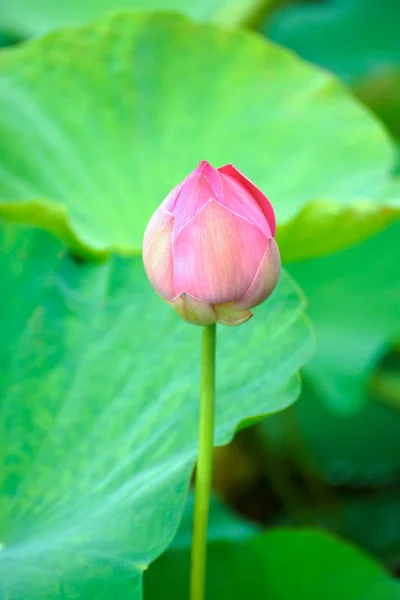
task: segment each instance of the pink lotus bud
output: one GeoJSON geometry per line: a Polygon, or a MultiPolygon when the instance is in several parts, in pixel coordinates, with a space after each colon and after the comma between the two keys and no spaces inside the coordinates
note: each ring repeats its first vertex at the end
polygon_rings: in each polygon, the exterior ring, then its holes
{"type": "Polygon", "coordinates": [[[151,218],[144,234],[143,253],[144,266],[150,281],[161,298],[168,302],[185,321],[198,325],[209,325],[217,322],[227,325],[238,325],[248,320],[253,314],[250,309],[261,303],[272,293],[280,275],[280,258],[278,248],[274,238],[276,226],[273,208],[262,192],[231,164],[216,169],[203,160],[197,168],[172,190],[151,218]]]}

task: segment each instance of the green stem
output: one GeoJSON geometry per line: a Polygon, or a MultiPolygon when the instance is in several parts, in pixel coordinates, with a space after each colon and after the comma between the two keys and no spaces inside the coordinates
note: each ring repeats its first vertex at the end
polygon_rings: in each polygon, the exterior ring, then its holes
{"type": "Polygon", "coordinates": [[[203,328],[202,337],[200,409],[199,434],[198,455],[195,484],[195,498],[191,564],[190,600],[204,600],[205,594],[206,551],[207,541],[207,531],[212,472],[215,400],[215,362],[216,326],[212,325],[203,328]]]}

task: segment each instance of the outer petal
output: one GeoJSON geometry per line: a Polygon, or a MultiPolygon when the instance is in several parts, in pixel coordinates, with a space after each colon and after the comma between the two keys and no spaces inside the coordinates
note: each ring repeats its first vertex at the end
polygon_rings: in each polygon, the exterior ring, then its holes
{"type": "Polygon", "coordinates": [[[214,198],[215,195],[205,176],[200,173],[193,173],[185,179],[184,184],[179,194],[176,199],[171,211],[175,218],[174,239],[187,223],[196,216],[209,200],[214,198]]]}
{"type": "Polygon", "coordinates": [[[224,325],[230,326],[234,326],[239,325],[249,320],[254,314],[249,310],[243,310],[237,309],[235,303],[229,303],[227,304],[219,305],[215,305],[214,308],[217,314],[218,322],[224,325]]]}
{"type": "Polygon", "coordinates": [[[172,189],[163,201],[160,207],[174,214],[174,210],[179,195],[184,185],[192,179],[194,175],[204,175],[210,186],[214,191],[214,195],[219,199],[218,194],[222,196],[222,190],[220,178],[218,170],[213,167],[206,160],[202,160],[197,167],[178,184],[172,189]]]}
{"type": "Polygon", "coordinates": [[[149,222],[145,231],[143,243],[143,261],[146,272],[151,283],[156,292],[164,299],[169,300],[175,297],[173,260],[172,249],[172,235],[174,224],[174,217],[162,208],[158,208],[153,215],[149,222]]]}
{"type": "Polygon", "coordinates": [[[223,205],[236,214],[244,218],[263,231],[266,237],[271,237],[271,232],[270,227],[261,208],[254,198],[241,183],[229,175],[221,174],[223,193],[223,205]]]}
{"type": "Polygon", "coordinates": [[[217,316],[212,305],[210,305],[199,300],[184,292],[183,291],[180,295],[173,299],[172,305],[179,316],[187,322],[196,325],[207,326],[217,322],[217,316]]]}
{"type": "Polygon", "coordinates": [[[195,171],[203,175],[207,180],[214,193],[213,197],[222,202],[223,198],[223,194],[222,183],[218,170],[213,167],[207,161],[203,160],[199,164],[195,171]]]}
{"type": "Polygon", "coordinates": [[[258,270],[251,285],[242,299],[234,305],[236,309],[249,309],[258,305],[265,301],[271,294],[277,283],[280,275],[281,265],[279,250],[274,238],[270,238],[264,255],[258,270]]]}
{"type": "Polygon", "coordinates": [[[231,164],[228,164],[217,169],[221,174],[232,177],[242,185],[251,195],[260,207],[268,223],[272,237],[275,236],[276,230],[276,221],[274,211],[269,201],[259,188],[253,183],[231,164]]]}
{"type": "Polygon", "coordinates": [[[254,278],[265,251],[268,240],[261,230],[244,219],[236,215],[216,201],[211,200],[179,234],[173,241],[174,265],[174,287],[178,293],[183,291],[210,304],[221,304],[240,300],[245,294],[254,278]]]}
{"type": "Polygon", "coordinates": [[[176,201],[185,182],[186,178],[182,181],[172,189],[166,197],[161,204],[159,208],[161,208],[171,213],[173,212],[172,210],[175,205],[176,201]]]}

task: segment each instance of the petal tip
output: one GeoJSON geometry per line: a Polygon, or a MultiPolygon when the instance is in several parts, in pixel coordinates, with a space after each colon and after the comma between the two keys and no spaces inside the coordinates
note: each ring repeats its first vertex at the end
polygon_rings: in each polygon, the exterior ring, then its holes
{"type": "Polygon", "coordinates": [[[273,208],[269,200],[259,187],[255,184],[231,163],[230,163],[218,168],[218,172],[224,175],[230,176],[243,186],[253,197],[263,212],[269,226],[272,236],[274,237],[276,233],[276,220],[273,208]]]}

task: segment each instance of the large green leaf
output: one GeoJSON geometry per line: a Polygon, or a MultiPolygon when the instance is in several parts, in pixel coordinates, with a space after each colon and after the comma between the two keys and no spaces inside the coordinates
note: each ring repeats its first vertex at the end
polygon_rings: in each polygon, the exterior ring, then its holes
{"type": "MultiPolygon", "coordinates": [[[[208,563],[207,596],[208,600],[219,600],[224,597],[233,600],[265,600],[321,600],[389,600],[400,600],[400,584],[393,579],[374,561],[355,548],[321,531],[305,530],[277,529],[251,540],[238,543],[214,543],[209,546],[208,563]]],[[[156,562],[145,576],[145,600],[186,600],[188,594],[189,552],[167,552],[156,562]]]]}
{"type": "Polygon", "coordinates": [[[302,258],[342,248],[380,229],[399,214],[399,195],[383,196],[395,154],[381,126],[330,76],[250,32],[222,30],[212,25],[195,25],[176,15],[156,14],[121,14],[83,28],[63,30],[4,53],[0,61],[0,213],[11,219],[38,224],[56,233],[78,252],[103,254],[111,249],[125,255],[138,251],[147,220],[169,190],[204,158],[217,166],[231,161],[267,192],[277,211],[279,243],[284,261],[302,258]]]}
{"type": "Polygon", "coordinates": [[[26,35],[37,35],[65,25],[76,25],[87,22],[99,17],[104,13],[112,11],[129,9],[150,11],[165,10],[177,11],[199,21],[211,21],[220,22],[230,26],[245,22],[259,9],[260,5],[267,4],[272,0],[109,0],[86,0],[82,2],[78,0],[71,0],[67,3],[60,3],[53,0],[37,0],[33,3],[29,0],[14,0],[2,7],[2,20],[5,25],[26,35]]]}
{"type": "MultiPolygon", "coordinates": [[[[144,275],[140,259],[111,258],[102,265],[80,263],[70,257],[61,243],[45,232],[18,230],[8,224],[1,233],[0,267],[1,271],[0,420],[0,596],[9,600],[97,599],[140,599],[141,572],[170,543],[181,516],[197,446],[199,358],[200,329],[183,323],[152,291],[144,275]]],[[[303,315],[304,300],[289,277],[283,274],[277,289],[245,327],[218,329],[217,402],[215,444],[226,444],[241,421],[283,409],[294,401],[299,391],[298,369],[310,355],[312,344],[308,322],[303,315]]]]}
{"type": "Polygon", "coordinates": [[[303,373],[333,410],[343,413],[358,410],[364,403],[367,380],[378,359],[394,340],[400,336],[400,272],[399,268],[400,252],[400,224],[394,224],[387,230],[355,247],[336,254],[292,265],[291,273],[303,288],[309,301],[309,313],[317,332],[317,351],[303,373]]]}

